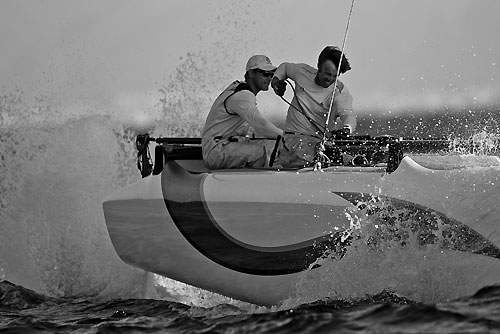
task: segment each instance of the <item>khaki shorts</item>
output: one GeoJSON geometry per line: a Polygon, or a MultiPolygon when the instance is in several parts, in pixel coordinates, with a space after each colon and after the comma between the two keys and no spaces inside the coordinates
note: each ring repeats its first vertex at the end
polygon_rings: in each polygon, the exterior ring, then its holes
{"type": "MultiPolygon", "coordinates": [[[[203,157],[208,168],[213,169],[246,168],[244,167],[269,167],[269,160],[275,145],[276,140],[268,139],[252,139],[244,137],[237,137],[238,141],[229,141],[228,139],[214,140],[214,145],[203,157]]],[[[276,163],[272,167],[279,167],[276,163]]]]}

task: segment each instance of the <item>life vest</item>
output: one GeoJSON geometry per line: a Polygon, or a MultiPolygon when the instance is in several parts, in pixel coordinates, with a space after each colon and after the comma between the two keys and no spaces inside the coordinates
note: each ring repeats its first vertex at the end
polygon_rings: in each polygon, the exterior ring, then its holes
{"type": "MultiPolygon", "coordinates": [[[[250,87],[246,83],[238,81],[233,81],[227,88],[221,92],[214,102],[208,115],[205,124],[202,135],[203,138],[202,143],[205,145],[209,145],[208,143],[213,141],[214,137],[225,138],[232,136],[247,135],[249,124],[244,119],[237,114],[237,110],[230,110],[227,101],[229,97],[242,90],[250,90],[250,87]]],[[[208,150],[207,146],[204,150],[208,150]]]]}
{"type": "MultiPolygon", "coordinates": [[[[232,92],[230,88],[225,91],[226,92],[231,92],[227,97],[224,99],[223,103],[225,111],[230,115],[236,115],[236,113],[231,113],[227,108],[226,103],[227,99],[236,93],[243,90],[247,90],[251,91],[251,89],[249,85],[245,82],[240,82],[234,89],[232,92]]],[[[238,81],[233,82],[233,84],[239,83],[238,82],[238,81]]]]}

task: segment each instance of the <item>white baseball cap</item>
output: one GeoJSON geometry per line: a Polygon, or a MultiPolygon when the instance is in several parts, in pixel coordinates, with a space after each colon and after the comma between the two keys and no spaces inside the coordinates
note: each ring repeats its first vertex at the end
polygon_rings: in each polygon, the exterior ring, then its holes
{"type": "Polygon", "coordinates": [[[276,70],[277,67],[276,67],[272,64],[270,59],[267,56],[263,55],[253,55],[248,61],[246,67],[246,72],[247,72],[254,69],[260,69],[266,71],[272,71],[276,70]]]}

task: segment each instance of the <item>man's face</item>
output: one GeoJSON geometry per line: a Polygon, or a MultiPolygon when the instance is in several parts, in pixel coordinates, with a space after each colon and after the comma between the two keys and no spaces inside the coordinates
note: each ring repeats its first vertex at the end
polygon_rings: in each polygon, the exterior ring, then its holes
{"type": "Polygon", "coordinates": [[[332,61],[328,60],[326,60],[321,66],[321,68],[319,68],[317,73],[315,83],[324,88],[326,88],[333,84],[335,82],[337,75],[337,68],[332,61]]]}
{"type": "Polygon", "coordinates": [[[275,72],[271,71],[265,71],[260,69],[256,69],[252,71],[254,71],[254,75],[253,77],[255,85],[258,89],[263,91],[267,91],[269,88],[270,83],[275,72]]]}

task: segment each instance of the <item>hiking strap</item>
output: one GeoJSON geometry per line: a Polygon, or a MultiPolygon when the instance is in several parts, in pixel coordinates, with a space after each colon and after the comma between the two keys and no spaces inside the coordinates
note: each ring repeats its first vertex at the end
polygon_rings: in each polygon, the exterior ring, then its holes
{"type": "Polygon", "coordinates": [[[224,99],[223,103],[225,111],[230,115],[237,115],[236,113],[232,113],[228,111],[226,104],[226,101],[232,96],[236,93],[243,90],[247,90],[251,91],[251,89],[249,85],[245,82],[241,82],[234,90],[231,94],[224,99]]]}

